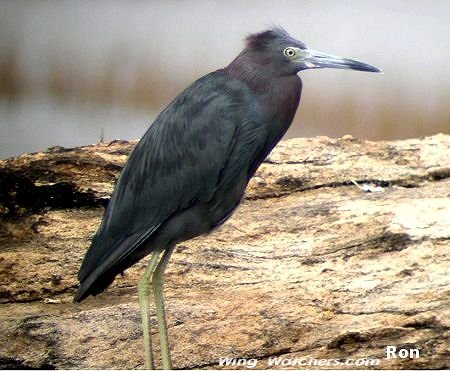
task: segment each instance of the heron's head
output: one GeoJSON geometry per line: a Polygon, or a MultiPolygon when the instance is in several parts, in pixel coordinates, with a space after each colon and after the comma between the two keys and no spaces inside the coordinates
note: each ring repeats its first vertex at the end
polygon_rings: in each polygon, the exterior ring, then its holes
{"type": "Polygon", "coordinates": [[[306,69],[327,68],[349,69],[362,71],[375,72],[382,72],[378,68],[362,62],[355,60],[332,55],[310,49],[302,42],[293,38],[283,28],[274,28],[269,30],[247,36],[247,45],[245,52],[254,62],[262,66],[268,67],[272,72],[278,75],[292,75],[306,69]]]}

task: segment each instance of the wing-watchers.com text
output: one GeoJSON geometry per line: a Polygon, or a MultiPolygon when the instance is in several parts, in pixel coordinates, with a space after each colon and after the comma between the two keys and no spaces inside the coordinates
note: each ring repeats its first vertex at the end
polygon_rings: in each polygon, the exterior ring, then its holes
{"type": "Polygon", "coordinates": [[[265,367],[309,367],[314,366],[337,367],[341,366],[348,367],[352,367],[356,366],[363,368],[370,366],[378,366],[381,360],[374,358],[341,359],[326,359],[304,358],[271,357],[267,359],[265,360],[259,360],[255,358],[220,358],[218,364],[223,367],[228,366],[254,368],[260,363],[265,363],[265,367]]]}

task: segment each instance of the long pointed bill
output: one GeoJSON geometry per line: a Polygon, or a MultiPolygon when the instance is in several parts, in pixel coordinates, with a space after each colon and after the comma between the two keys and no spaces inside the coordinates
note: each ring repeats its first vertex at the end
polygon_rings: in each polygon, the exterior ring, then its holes
{"type": "Polygon", "coordinates": [[[332,55],[320,52],[314,50],[308,49],[309,50],[304,50],[310,54],[304,58],[304,64],[309,68],[330,68],[349,69],[362,71],[375,72],[382,72],[381,70],[371,65],[355,60],[332,55]]]}

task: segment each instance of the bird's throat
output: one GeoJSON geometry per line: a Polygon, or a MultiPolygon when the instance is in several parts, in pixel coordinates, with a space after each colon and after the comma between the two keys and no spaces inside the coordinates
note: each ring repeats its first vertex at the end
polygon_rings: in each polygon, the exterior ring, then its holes
{"type": "Polygon", "coordinates": [[[297,75],[284,75],[280,76],[273,73],[269,67],[265,65],[250,63],[243,63],[237,57],[225,70],[231,78],[243,82],[255,96],[267,118],[267,120],[275,125],[279,126],[283,133],[288,129],[295,115],[300,99],[302,87],[302,83],[300,79],[297,75]]]}

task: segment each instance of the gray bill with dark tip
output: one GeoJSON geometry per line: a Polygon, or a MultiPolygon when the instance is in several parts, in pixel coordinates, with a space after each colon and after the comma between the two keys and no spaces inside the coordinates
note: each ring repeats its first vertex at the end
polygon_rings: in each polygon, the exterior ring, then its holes
{"type": "Polygon", "coordinates": [[[375,72],[381,72],[383,71],[371,65],[355,60],[332,55],[317,51],[309,49],[307,50],[310,54],[305,60],[305,64],[310,68],[330,68],[349,69],[362,71],[375,72]]]}

